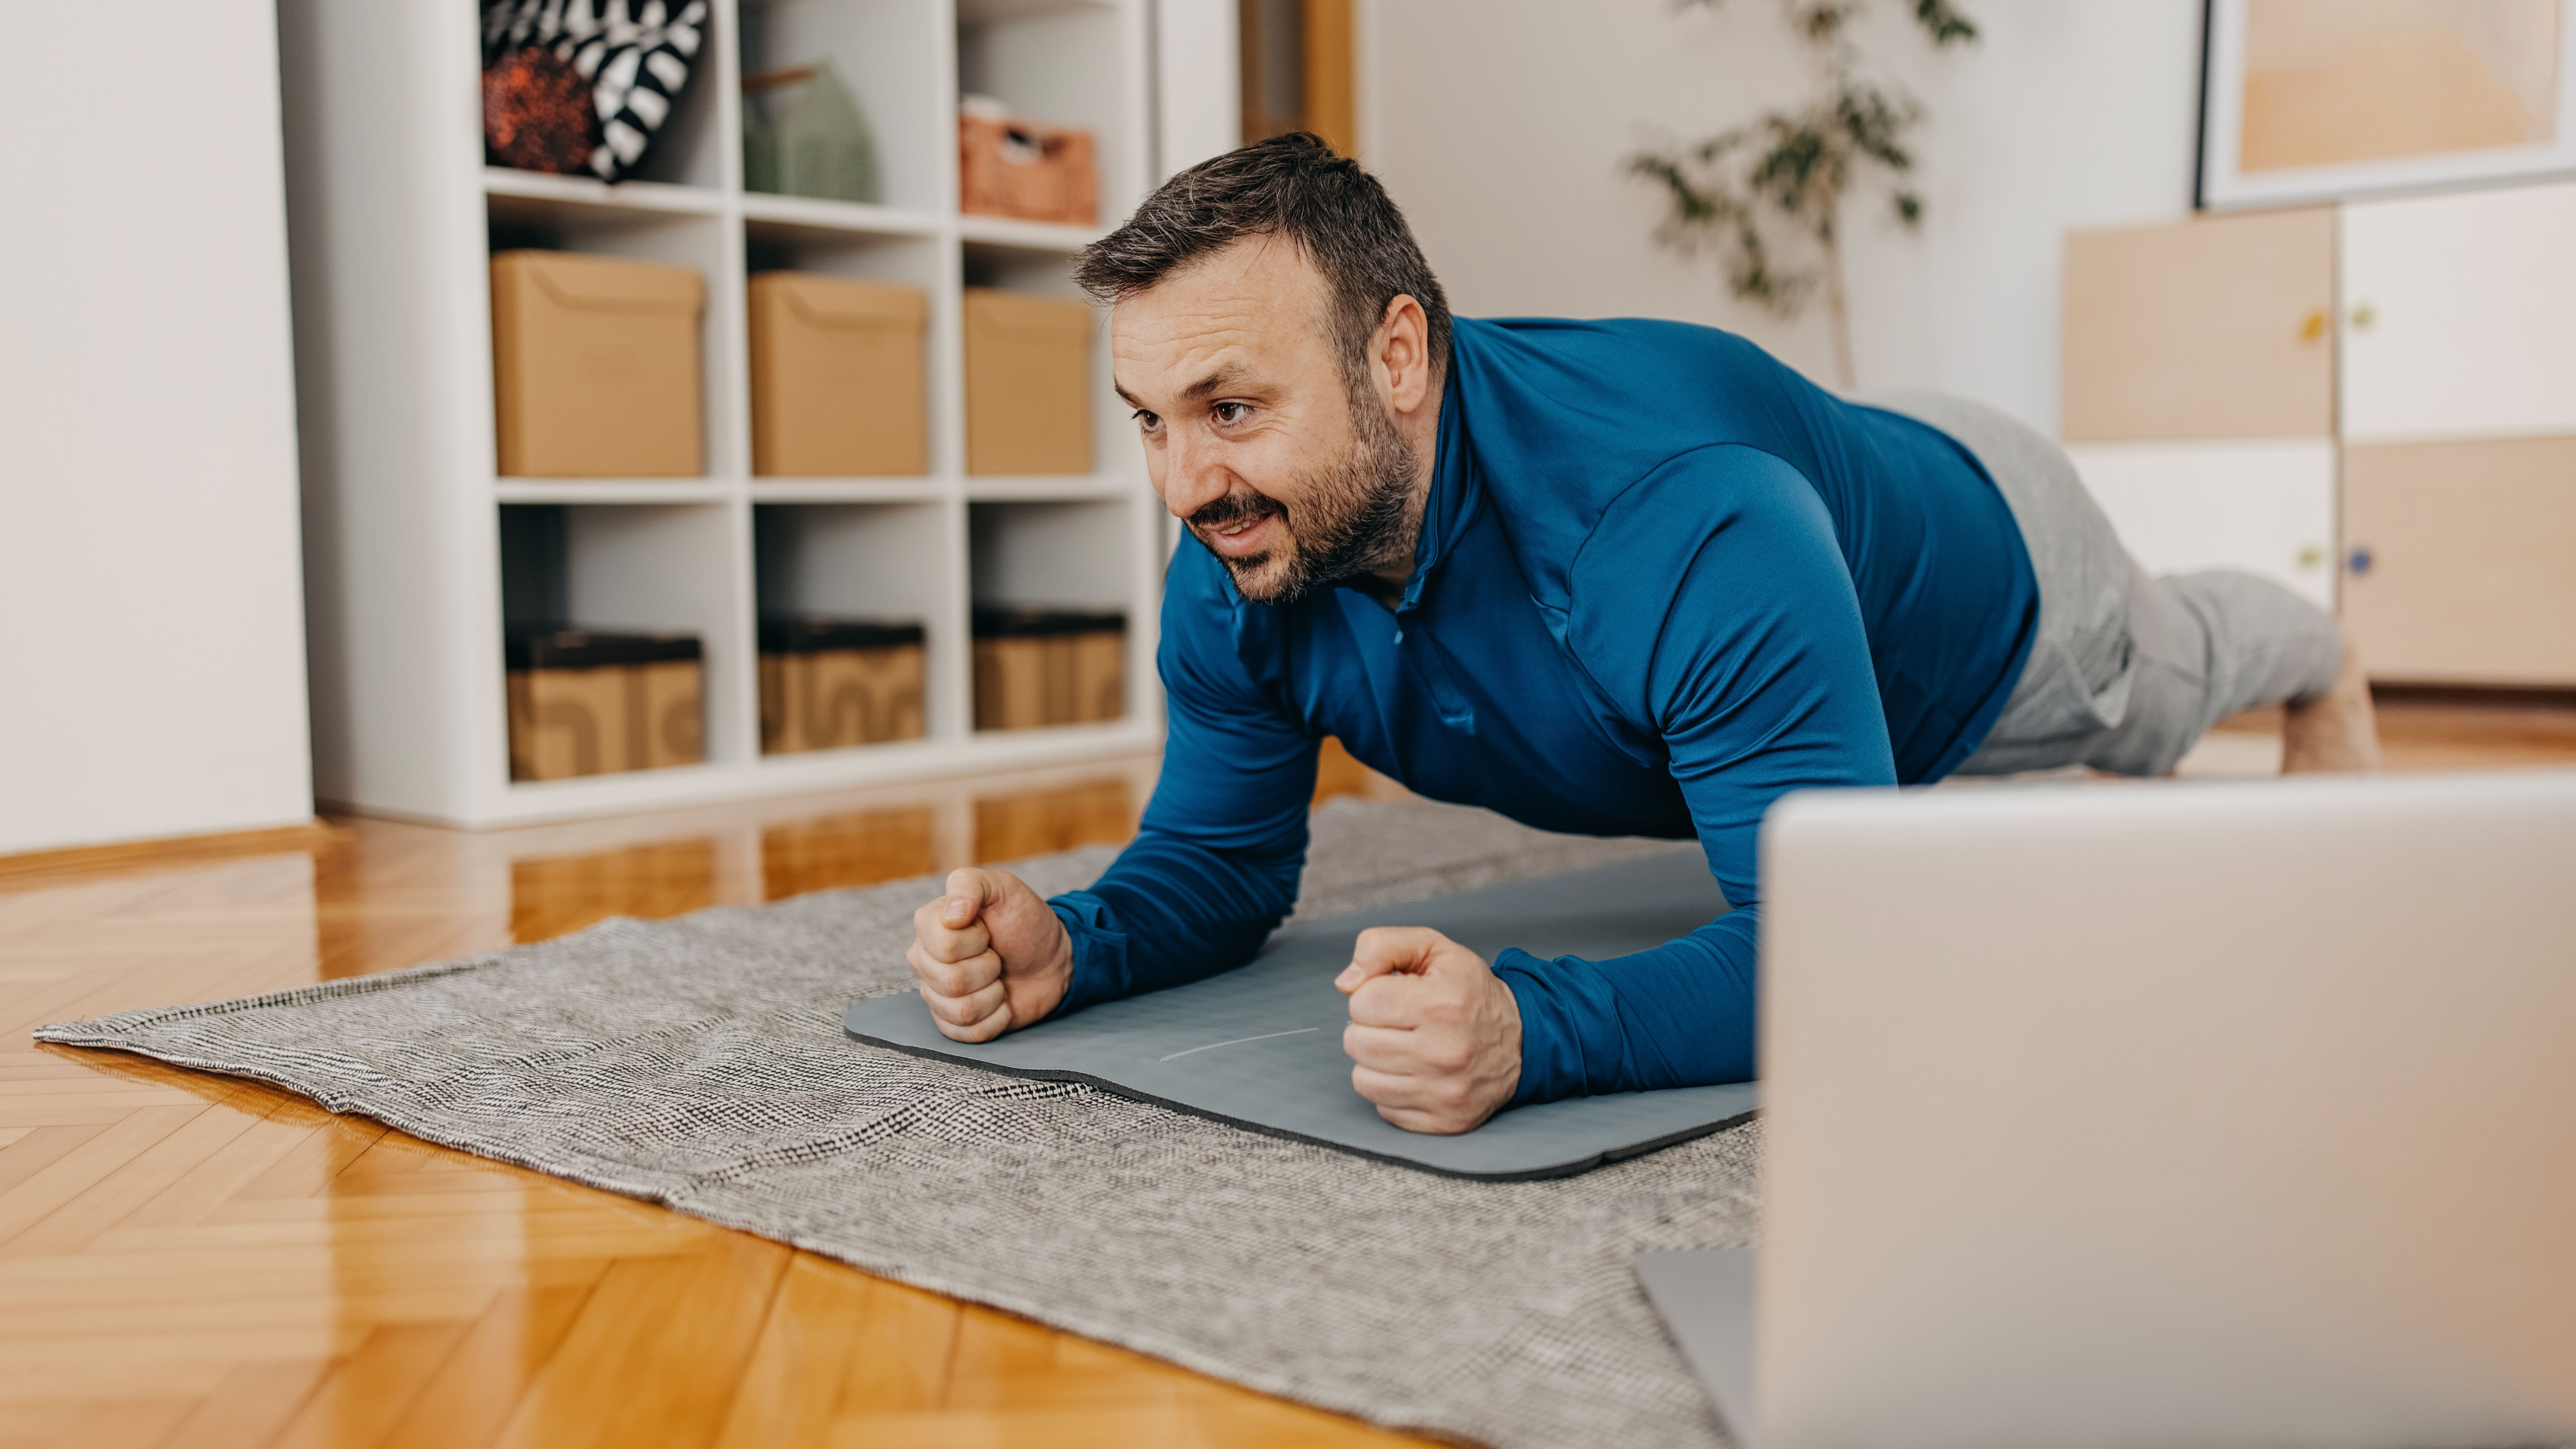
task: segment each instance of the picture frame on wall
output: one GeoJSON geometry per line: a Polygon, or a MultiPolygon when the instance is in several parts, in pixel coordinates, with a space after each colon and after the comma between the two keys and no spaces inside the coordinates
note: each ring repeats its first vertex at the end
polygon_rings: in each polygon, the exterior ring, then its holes
{"type": "Polygon", "coordinates": [[[2205,0],[2202,102],[2196,204],[2212,211],[2312,203],[2357,196],[2576,173],[2576,0],[2205,0]]]}

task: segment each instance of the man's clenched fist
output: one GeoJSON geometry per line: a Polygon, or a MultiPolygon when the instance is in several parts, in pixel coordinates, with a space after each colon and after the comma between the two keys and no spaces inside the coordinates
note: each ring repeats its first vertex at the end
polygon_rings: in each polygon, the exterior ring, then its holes
{"type": "Polygon", "coordinates": [[[1071,943],[1063,923],[1037,893],[1018,877],[1003,871],[961,867],[948,876],[945,895],[915,911],[916,938],[906,954],[939,1031],[955,1041],[982,1042],[1043,1019],[1062,1001],[1070,981],[1071,943]]]}
{"type": "Polygon", "coordinates": [[[1478,1126],[1511,1099],[1521,1070],[1521,1018],[1511,989],[1475,952],[1428,928],[1373,928],[1358,935],[1353,961],[1335,981],[1350,998],[1344,1050],[1354,1061],[1352,1084],[1391,1124],[1420,1133],[1458,1134],[1478,1126]]]}

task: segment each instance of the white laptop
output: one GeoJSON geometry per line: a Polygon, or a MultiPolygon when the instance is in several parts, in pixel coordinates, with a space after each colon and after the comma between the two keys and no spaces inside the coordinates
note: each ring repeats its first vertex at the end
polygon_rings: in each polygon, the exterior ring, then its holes
{"type": "Polygon", "coordinates": [[[1783,801],[1764,826],[1763,1241],[1754,1249],[1640,1255],[1639,1274],[1739,1440],[1751,1449],[2253,1449],[2503,1446],[2576,1440],[2576,770],[2467,776],[1818,793],[1783,801]]]}

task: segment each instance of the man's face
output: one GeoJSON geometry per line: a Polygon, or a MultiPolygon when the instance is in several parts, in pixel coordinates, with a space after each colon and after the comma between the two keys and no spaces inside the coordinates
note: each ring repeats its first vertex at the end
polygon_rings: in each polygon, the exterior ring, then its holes
{"type": "Polygon", "coordinates": [[[1416,459],[1372,389],[1354,398],[1325,331],[1327,294],[1321,277],[1289,241],[1257,236],[1227,246],[1116,305],[1111,319],[1114,368],[1118,392],[1134,407],[1153,483],[1168,508],[1226,565],[1242,595],[1256,603],[1280,603],[1357,574],[1410,563],[1386,557],[1403,522],[1416,459]]]}

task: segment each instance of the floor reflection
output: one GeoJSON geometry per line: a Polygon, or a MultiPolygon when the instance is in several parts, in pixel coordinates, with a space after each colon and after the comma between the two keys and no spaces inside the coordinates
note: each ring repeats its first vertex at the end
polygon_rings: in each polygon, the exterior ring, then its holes
{"type": "Polygon", "coordinates": [[[1132,788],[1124,778],[1111,778],[1060,789],[977,799],[974,803],[974,859],[979,863],[1001,862],[1098,843],[1123,843],[1135,833],[1138,811],[1132,788]]]}
{"type": "Polygon", "coordinates": [[[937,871],[934,813],[929,806],[850,813],[774,826],[763,831],[760,849],[764,899],[775,901],[819,890],[856,887],[929,874],[937,871]]]}
{"type": "Polygon", "coordinates": [[[649,844],[597,854],[518,860],[511,862],[511,937],[521,943],[550,939],[614,916],[658,918],[683,914],[719,903],[717,843],[708,838],[690,838],[649,844]]]}

